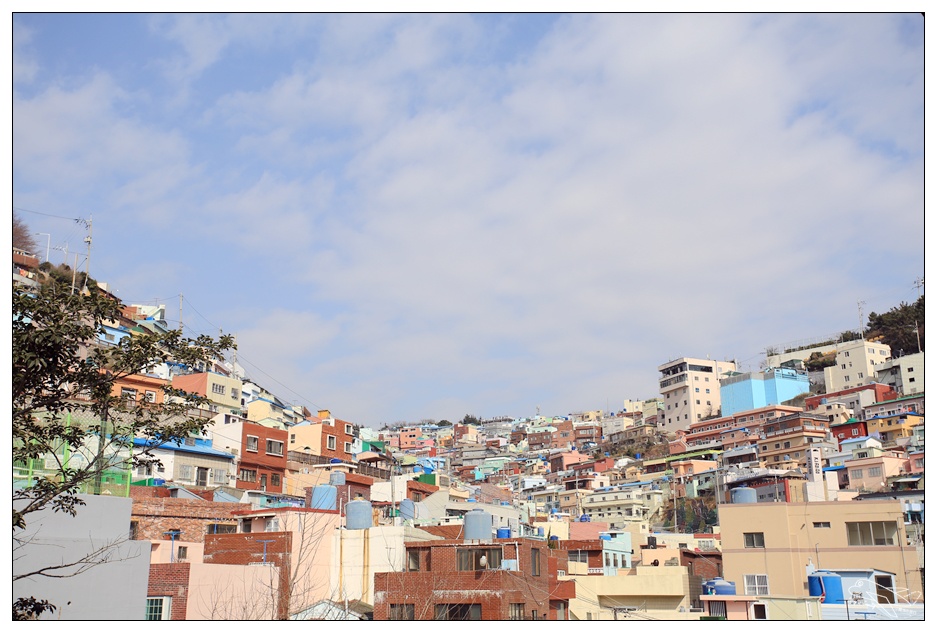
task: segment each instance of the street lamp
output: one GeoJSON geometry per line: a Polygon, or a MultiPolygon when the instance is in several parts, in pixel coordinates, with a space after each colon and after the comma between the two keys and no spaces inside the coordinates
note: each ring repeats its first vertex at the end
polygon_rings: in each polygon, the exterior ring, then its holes
{"type": "Polygon", "coordinates": [[[46,262],[50,261],[49,260],[50,244],[51,239],[51,235],[48,233],[37,232],[35,235],[43,235],[47,236],[47,245],[46,262]]]}

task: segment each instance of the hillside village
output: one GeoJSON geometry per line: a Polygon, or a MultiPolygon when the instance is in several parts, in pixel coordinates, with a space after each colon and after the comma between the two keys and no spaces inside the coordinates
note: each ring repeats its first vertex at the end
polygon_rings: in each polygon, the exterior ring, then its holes
{"type": "MultiPolygon", "coordinates": [[[[758,371],[742,372],[734,361],[686,357],[657,360],[659,392],[642,401],[627,400],[613,410],[555,411],[533,417],[447,420],[365,427],[335,411],[291,405],[272,385],[244,370],[233,358],[196,366],[166,361],[115,383],[112,395],[130,403],[162,402],[166,386],[206,398],[196,413],[207,425],[178,444],[136,436],[134,450],[151,450],[158,463],[110,468],[82,497],[86,503],[75,516],[47,511],[14,565],[14,573],[56,562],[48,543],[81,556],[108,547],[110,560],[65,577],[34,576],[27,585],[14,584],[14,596],[39,595],[58,605],[52,618],[140,620],[816,620],[901,620],[924,619],[924,352],[896,355],[879,339],[845,336],[774,349],[758,371]]],[[[124,305],[119,319],[100,330],[97,345],[116,345],[122,338],[169,330],[164,305],[124,305]]],[[[14,486],[27,487],[56,470],[56,454],[14,464],[14,486]]],[[[14,284],[36,288],[43,277],[37,256],[14,250],[14,284]]],[[[84,290],[107,293],[105,283],[84,290]]]]}

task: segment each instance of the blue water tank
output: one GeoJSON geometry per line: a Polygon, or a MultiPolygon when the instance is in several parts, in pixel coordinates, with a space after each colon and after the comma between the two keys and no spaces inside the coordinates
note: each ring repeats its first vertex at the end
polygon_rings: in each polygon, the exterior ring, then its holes
{"type": "Polygon", "coordinates": [[[345,506],[346,518],[346,528],[350,530],[360,530],[367,529],[373,526],[373,516],[371,502],[364,500],[352,500],[345,506]]]}
{"type": "Polygon", "coordinates": [[[579,519],[580,522],[590,522],[590,518],[589,515],[586,514],[582,514],[579,519]]]}
{"type": "Polygon", "coordinates": [[[336,510],[337,488],[331,485],[317,485],[312,491],[310,507],[313,509],[326,510],[336,510]]]}
{"type": "Polygon", "coordinates": [[[703,582],[703,594],[710,595],[737,595],[735,582],[727,581],[720,577],[716,577],[711,580],[703,582]]]}
{"type": "Polygon", "coordinates": [[[545,529],[542,527],[538,527],[537,530],[537,535],[541,537],[545,536],[545,529]]]}
{"type": "Polygon", "coordinates": [[[345,472],[339,471],[335,471],[330,474],[329,483],[330,485],[337,486],[346,485],[346,479],[345,472]]]}
{"type": "Polygon", "coordinates": [[[511,532],[510,528],[497,528],[496,535],[497,539],[507,539],[511,537],[511,532]]]}
{"type": "Polygon", "coordinates": [[[609,534],[608,534],[600,534],[599,537],[600,540],[609,541],[613,540],[609,534]]]}
{"type": "Polygon", "coordinates": [[[819,570],[807,576],[808,582],[809,596],[824,596],[821,602],[832,604],[841,604],[845,602],[841,576],[833,572],[825,570],[819,570]]]}
{"type": "Polygon", "coordinates": [[[755,489],[741,486],[743,487],[738,487],[731,490],[731,504],[748,503],[757,503],[757,493],[755,489]]]}
{"type": "Polygon", "coordinates": [[[414,520],[416,516],[416,505],[410,498],[404,498],[400,504],[400,516],[405,520],[414,520]]]}
{"type": "Polygon", "coordinates": [[[491,539],[493,523],[491,514],[482,509],[473,509],[465,514],[464,525],[464,539],[469,540],[478,540],[491,539]]]}
{"type": "Polygon", "coordinates": [[[548,537],[550,541],[558,541],[559,539],[560,538],[556,535],[552,535],[548,537]]]}

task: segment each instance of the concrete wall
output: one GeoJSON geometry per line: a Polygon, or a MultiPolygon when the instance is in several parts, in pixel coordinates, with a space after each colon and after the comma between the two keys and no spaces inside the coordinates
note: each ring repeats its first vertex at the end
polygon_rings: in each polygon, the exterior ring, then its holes
{"type": "Polygon", "coordinates": [[[59,620],[143,620],[145,615],[149,566],[149,542],[128,540],[132,500],[126,497],[79,495],[86,505],[77,508],[77,516],[49,511],[38,512],[27,516],[27,528],[14,534],[28,543],[18,549],[14,541],[13,571],[16,575],[43,568],[74,562],[91,553],[109,547],[111,561],[95,565],[74,577],[48,578],[36,576],[13,583],[13,597],[34,597],[48,600],[58,607],[53,614],[46,613],[41,619],[59,620]]]}

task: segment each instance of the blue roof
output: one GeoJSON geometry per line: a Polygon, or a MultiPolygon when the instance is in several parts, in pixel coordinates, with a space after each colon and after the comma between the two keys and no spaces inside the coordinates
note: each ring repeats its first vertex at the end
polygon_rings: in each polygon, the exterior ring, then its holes
{"type": "Polygon", "coordinates": [[[215,449],[211,447],[196,445],[192,446],[183,444],[179,445],[173,442],[159,443],[142,438],[134,438],[134,446],[149,447],[153,449],[160,449],[198,454],[206,456],[213,456],[231,459],[234,459],[234,455],[230,453],[215,449]]]}

